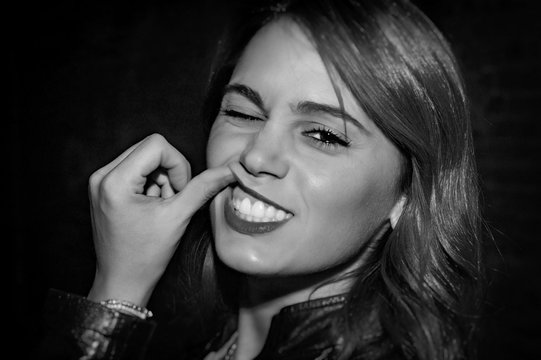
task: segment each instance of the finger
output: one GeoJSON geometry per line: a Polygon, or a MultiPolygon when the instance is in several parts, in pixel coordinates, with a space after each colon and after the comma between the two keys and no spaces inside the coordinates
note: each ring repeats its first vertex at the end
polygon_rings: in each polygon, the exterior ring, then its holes
{"type": "Polygon", "coordinates": [[[159,186],[157,184],[153,183],[146,189],[145,195],[155,197],[160,197],[161,195],[161,190],[159,186]]]}
{"type": "Polygon", "coordinates": [[[151,173],[147,181],[152,181],[160,187],[161,191],[160,196],[165,199],[169,198],[174,196],[175,192],[171,185],[168,174],[163,168],[159,168],[151,173]]]}
{"type": "Polygon", "coordinates": [[[161,188],[161,196],[163,199],[167,199],[170,198],[175,195],[175,191],[174,190],[171,186],[169,182],[166,182],[161,188]]]}
{"type": "Polygon", "coordinates": [[[190,165],[184,156],[170,144],[166,141],[164,137],[158,134],[153,134],[147,138],[126,157],[115,169],[121,178],[125,179],[132,190],[138,193],[143,193],[146,177],[160,167],[166,169],[172,188],[177,190],[181,190],[191,177],[191,170],[190,165]]]}
{"type": "Polygon", "coordinates": [[[229,184],[235,181],[235,179],[231,170],[228,166],[216,167],[218,168],[207,169],[192,179],[179,194],[176,194],[173,200],[178,209],[178,211],[182,213],[184,217],[189,218],[210,199],[229,184]]]}

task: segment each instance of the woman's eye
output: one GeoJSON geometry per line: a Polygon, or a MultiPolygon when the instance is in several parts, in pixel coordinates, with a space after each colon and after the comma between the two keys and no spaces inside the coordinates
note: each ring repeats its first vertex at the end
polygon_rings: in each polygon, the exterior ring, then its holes
{"type": "Polygon", "coordinates": [[[302,132],[310,139],[314,141],[317,145],[326,148],[331,148],[340,146],[343,147],[348,147],[350,144],[350,140],[340,135],[329,129],[321,128],[318,128],[302,132]]]}
{"type": "Polygon", "coordinates": [[[258,117],[234,110],[228,109],[223,109],[225,110],[221,110],[221,113],[226,116],[234,118],[252,121],[260,121],[264,120],[258,117]]]}

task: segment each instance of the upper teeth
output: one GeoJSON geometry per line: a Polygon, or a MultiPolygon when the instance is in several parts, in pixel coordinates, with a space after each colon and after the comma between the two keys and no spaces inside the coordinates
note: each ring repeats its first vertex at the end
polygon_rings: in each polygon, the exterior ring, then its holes
{"type": "Polygon", "coordinates": [[[270,222],[281,221],[285,219],[289,219],[293,215],[291,214],[258,200],[252,204],[251,200],[247,197],[241,198],[235,196],[232,200],[234,208],[238,211],[238,215],[242,218],[248,221],[259,222],[270,222]]]}

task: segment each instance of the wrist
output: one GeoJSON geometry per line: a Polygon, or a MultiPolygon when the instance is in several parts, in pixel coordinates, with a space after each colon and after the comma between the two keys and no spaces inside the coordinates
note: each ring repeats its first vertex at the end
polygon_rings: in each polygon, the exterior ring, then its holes
{"type": "Polygon", "coordinates": [[[149,319],[149,318],[153,317],[153,313],[151,311],[144,307],[139,306],[131,302],[123,300],[111,299],[107,299],[109,300],[104,300],[99,303],[103,305],[112,310],[114,310],[124,314],[137,317],[143,320],[149,319]]]}
{"type": "Polygon", "coordinates": [[[115,281],[102,279],[99,275],[96,275],[92,286],[88,294],[87,298],[92,301],[99,302],[105,301],[111,299],[115,299],[121,301],[125,301],[144,308],[148,303],[154,289],[155,284],[146,286],[139,284],[132,284],[126,281],[115,281]]]}

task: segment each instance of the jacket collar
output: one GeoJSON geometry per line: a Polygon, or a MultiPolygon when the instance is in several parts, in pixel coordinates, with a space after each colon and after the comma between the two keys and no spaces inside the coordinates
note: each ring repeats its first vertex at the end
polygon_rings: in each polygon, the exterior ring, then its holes
{"type": "Polygon", "coordinates": [[[310,300],[285,307],[272,319],[270,329],[264,347],[256,360],[284,358],[311,358],[310,354],[314,354],[313,358],[317,358],[322,352],[334,350],[341,343],[342,324],[341,317],[337,315],[346,303],[346,295],[337,295],[329,297],[310,300]]]}
{"type": "MultiPolygon", "coordinates": [[[[328,354],[337,348],[341,342],[341,335],[343,327],[342,316],[337,316],[346,303],[346,296],[342,294],[333,296],[311,300],[284,307],[272,318],[269,332],[261,352],[254,360],[281,359],[314,359],[324,354],[328,354]]],[[[209,345],[206,351],[220,349],[237,329],[237,318],[233,315],[219,334],[209,345]]]]}

